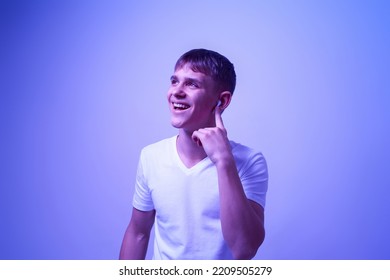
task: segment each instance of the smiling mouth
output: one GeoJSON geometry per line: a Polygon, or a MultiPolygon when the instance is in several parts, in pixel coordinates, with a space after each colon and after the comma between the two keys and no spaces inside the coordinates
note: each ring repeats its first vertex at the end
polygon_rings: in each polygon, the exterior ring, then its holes
{"type": "Polygon", "coordinates": [[[173,108],[176,110],[181,110],[179,111],[187,110],[190,106],[186,104],[180,103],[178,103],[172,102],[173,108]]]}

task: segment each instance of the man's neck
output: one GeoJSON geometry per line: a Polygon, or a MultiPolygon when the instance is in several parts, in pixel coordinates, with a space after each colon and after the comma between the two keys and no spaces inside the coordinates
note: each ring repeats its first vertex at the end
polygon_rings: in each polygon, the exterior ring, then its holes
{"type": "Polygon", "coordinates": [[[182,129],[179,130],[179,135],[176,141],[176,147],[178,154],[184,165],[188,168],[190,168],[194,166],[199,162],[205,158],[207,156],[203,148],[196,143],[192,138],[192,132],[189,132],[182,129]]]}

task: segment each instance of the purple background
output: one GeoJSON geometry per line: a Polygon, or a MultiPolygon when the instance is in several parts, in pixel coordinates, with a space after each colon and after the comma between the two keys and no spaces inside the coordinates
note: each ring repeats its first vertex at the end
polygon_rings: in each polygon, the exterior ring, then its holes
{"type": "Polygon", "coordinates": [[[186,50],[201,47],[213,49],[226,55],[236,66],[238,84],[232,103],[223,116],[230,138],[262,151],[268,160],[270,177],[266,216],[267,239],[257,254],[256,259],[390,259],[390,170],[389,166],[390,68],[389,3],[384,1],[201,1],[180,1],[2,1],[0,5],[1,41],[1,82],[0,255],[0,259],[117,259],[123,234],[130,217],[135,172],[140,149],[146,145],[177,133],[169,124],[169,115],[165,97],[175,61],[186,50]]]}

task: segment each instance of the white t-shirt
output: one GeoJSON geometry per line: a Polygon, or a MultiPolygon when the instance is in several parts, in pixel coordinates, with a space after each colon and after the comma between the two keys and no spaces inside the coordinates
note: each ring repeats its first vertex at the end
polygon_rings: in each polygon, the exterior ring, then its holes
{"type": "MultiPolygon", "coordinates": [[[[137,171],[135,191],[132,205],[138,210],[145,211],[156,210],[155,227],[154,254],[153,259],[233,259],[231,252],[223,238],[220,219],[220,206],[216,167],[208,157],[204,159],[191,168],[187,168],[180,159],[176,147],[177,135],[148,146],[142,150],[137,171]]],[[[268,175],[266,162],[262,154],[240,144],[230,141],[237,168],[246,196],[264,207],[268,182],[268,175]]]]}

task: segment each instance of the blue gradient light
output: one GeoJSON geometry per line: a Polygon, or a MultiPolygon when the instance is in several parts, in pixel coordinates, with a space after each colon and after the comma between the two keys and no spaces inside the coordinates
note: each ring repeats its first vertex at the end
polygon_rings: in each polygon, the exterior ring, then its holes
{"type": "Polygon", "coordinates": [[[266,214],[266,239],[255,259],[390,259],[390,224],[387,217],[390,212],[389,140],[390,101],[389,68],[390,63],[389,4],[383,1],[223,1],[194,1],[190,4],[179,1],[140,1],[106,2],[70,1],[56,4],[43,1],[20,4],[9,1],[1,6],[1,87],[0,112],[1,116],[0,227],[0,259],[117,259],[123,234],[130,217],[135,172],[140,149],[144,146],[177,133],[170,125],[165,96],[176,59],[187,50],[200,47],[216,50],[227,56],[235,65],[237,73],[237,87],[232,103],[223,116],[230,138],[263,152],[268,162],[270,178],[266,214]]]}

